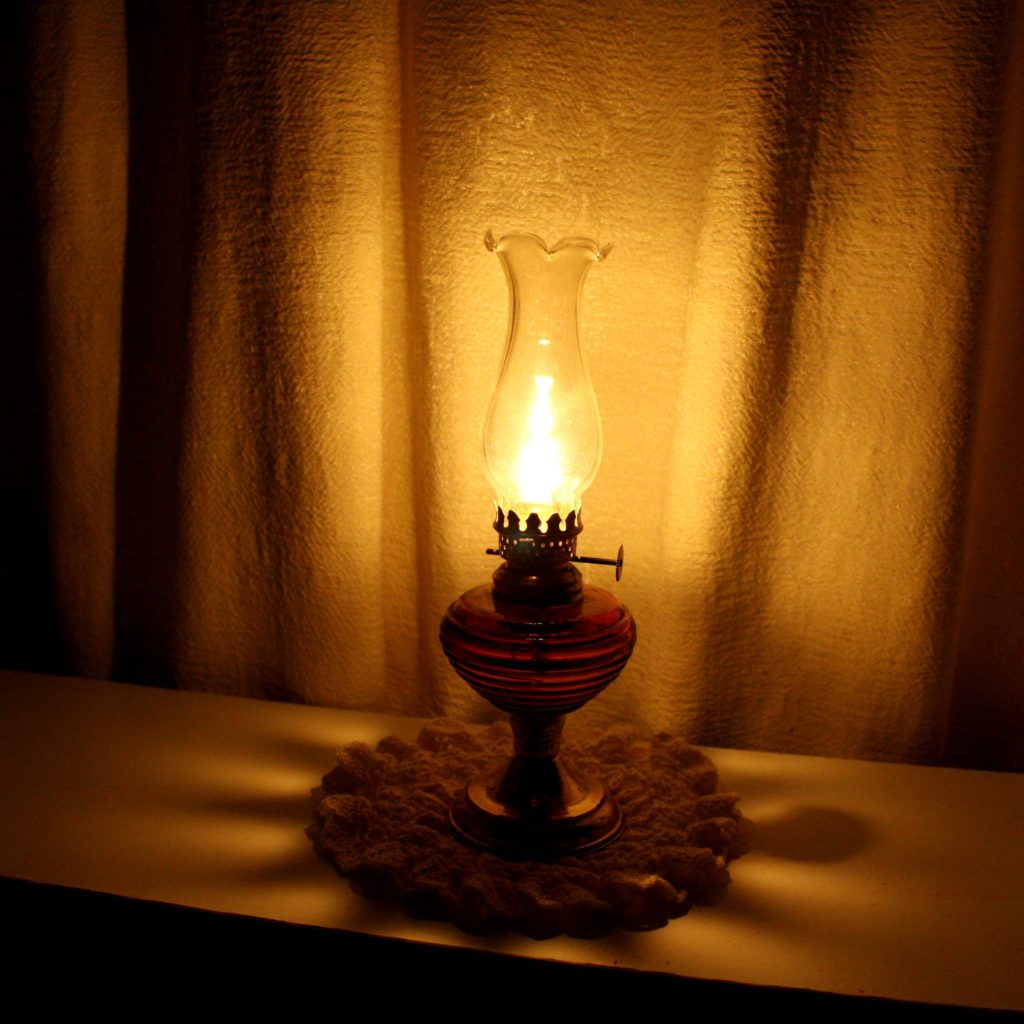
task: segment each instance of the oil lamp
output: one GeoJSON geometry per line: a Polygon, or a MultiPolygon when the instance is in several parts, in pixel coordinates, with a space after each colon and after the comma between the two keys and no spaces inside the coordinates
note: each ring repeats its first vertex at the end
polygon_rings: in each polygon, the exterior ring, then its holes
{"type": "Polygon", "coordinates": [[[616,559],[588,558],[576,554],[583,494],[597,473],[602,451],[602,433],[595,395],[582,357],[577,327],[579,298],[589,269],[610,251],[585,238],[567,238],[550,247],[534,234],[509,234],[496,241],[489,231],[484,242],[500,258],[510,290],[509,329],[499,377],[486,419],[483,442],[487,471],[495,493],[498,547],[487,551],[503,559],[491,583],[466,592],[450,605],[441,623],[441,643],[456,672],[476,691],[511,716],[514,756],[501,769],[470,781],[450,811],[454,831],[473,844],[508,857],[550,859],[595,849],[613,840],[622,829],[622,813],[600,780],[577,774],[558,754],[565,715],[592,699],[619,674],[633,651],[637,629],[628,610],[610,592],[584,583],[574,561],[615,565],[617,580],[622,572],[622,548],[616,559]]]}

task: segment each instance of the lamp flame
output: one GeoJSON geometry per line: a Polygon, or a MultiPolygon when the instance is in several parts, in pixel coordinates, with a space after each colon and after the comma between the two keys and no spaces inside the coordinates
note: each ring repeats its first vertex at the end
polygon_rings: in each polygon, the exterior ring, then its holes
{"type": "Polygon", "coordinates": [[[521,497],[531,506],[554,507],[557,503],[555,494],[562,489],[563,477],[559,445],[552,435],[556,422],[551,400],[553,377],[537,374],[534,378],[536,392],[528,420],[528,436],[519,456],[517,478],[521,497]]]}

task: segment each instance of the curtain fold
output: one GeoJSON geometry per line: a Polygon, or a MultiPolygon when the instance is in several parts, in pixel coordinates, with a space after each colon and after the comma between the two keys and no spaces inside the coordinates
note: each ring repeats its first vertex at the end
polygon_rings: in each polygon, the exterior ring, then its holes
{"type": "Polygon", "coordinates": [[[505,280],[480,240],[487,227],[615,243],[582,296],[583,343],[604,419],[605,462],[589,494],[581,550],[607,555],[623,540],[628,560],[619,592],[638,620],[640,643],[624,675],[580,717],[678,730],[701,742],[813,753],[1021,768],[1020,534],[1000,464],[1020,457],[1019,341],[1020,203],[1021,16],[991,0],[823,3],[323,2],[128,5],[29,4],[11,16],[7,259],[9,344],[4,359],[8,535],[17,549],[1,577],[8,665],[400,713],[488,714],[445,664],[435,631],[446,602],[490,576],[490,500],[478,441],[507,325],[505,280]],[[998,637],[999,657],[982,659],[988,636],[998,637]]]}

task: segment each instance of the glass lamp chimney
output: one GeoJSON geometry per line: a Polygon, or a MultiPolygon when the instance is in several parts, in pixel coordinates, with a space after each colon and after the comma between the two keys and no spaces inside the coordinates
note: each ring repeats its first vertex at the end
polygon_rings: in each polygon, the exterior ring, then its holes
{"type": "Polygon", "coordinates": [[[597,473],[602,453],[602,433],[596,398],[581,352],[578,331],[578,309],[582,286],[591,265],[608,254],[589,239],[566,238],[551,248],[533,234],[508,234],[496,242],[489,231],[485,243],[498,254],[508,279],[510,299],[509,328],[499,376],[486,419],[484,433],[484,457],[498,507],[525,520],[533,512],[544,522],[555,512],[564,520],[571,511],[579,513],[583,494],[597,473]]]}

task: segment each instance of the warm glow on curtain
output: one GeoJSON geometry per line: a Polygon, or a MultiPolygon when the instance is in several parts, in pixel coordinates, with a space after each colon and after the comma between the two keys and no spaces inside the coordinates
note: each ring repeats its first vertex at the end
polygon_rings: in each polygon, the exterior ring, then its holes
{"type": "Polygon", "coordinates": [[[483,230],[589,236],[616,246],[587,282],[582,338],[604,419],[605,461],[589,493],[581,551],[610,555],[623,540],[628,562],[618,592],[637,618],[640,640],[628,670],[582,717],[633,720],[718,745],[1024,768],[1021,470],[1021,14],[1014,4],[969,0],[905,3],[393,2],[127,5],[109,2],[32,4],[7,18],[8,138],[4,498],[12,556],[0,579],[6,619],[1,657],[11,666],[397,712],[479,714],[483,708],[443,661],[435,630],[446,602],[491,574],[491,504],[479,439],[506,329],[506,286],[483,230]]]}

